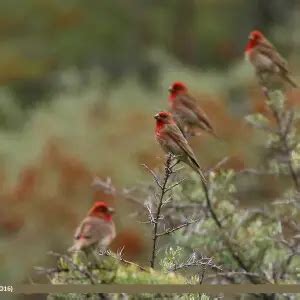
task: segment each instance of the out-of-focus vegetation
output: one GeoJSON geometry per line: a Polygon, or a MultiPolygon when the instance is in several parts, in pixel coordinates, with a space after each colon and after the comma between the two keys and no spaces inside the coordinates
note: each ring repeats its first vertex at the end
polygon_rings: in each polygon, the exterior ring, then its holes
{"type": "MultiPolygon", "coordinates": [[[[243,50],[250,29],[259,28],[269,37],[288,60],[295,77],[299,83],[300,60],[298,54],[300,45],[299,5],[296,0],[217,1],[93,1],[73,1],[69,3],[61,1],[4,1],[0,2],[0,174],[1,196],[0,225],[0,278],[3,282],[41,280],[32,271],[33,265],[45,265],[45,253],[49,250],[62,252],[70,246],[74,229],[93,201],[100,198],[109,201],[117,208],[116,219],[118,234],[113,250],[125,245],[124,254],[129,258],[146,263],[150,254],[149,244],[150,237],[147,226],[137,229],[133,206],[124,199],[110,197],[92,189],[90,184],[94,176],[111,177],[117,186],[137,185],[148,179],[140,164],[145,163],[154,168],[161,165],[165,158],[153,138],[153,114],[159,109],[167,107],[167,88],[173,80],[182,80],[197,93],[218,134],[223,137],[225,142],[219,142],[206,135],[192,139],[191,144],[204,168],[209,168],[225,156],[231,157],[224,168],[239,171],[245,168],[255,168],[265,161],[263,143],[265,135],[247,125],[242,117],[252,113],[266,113],[268,109],[252,71],[243,60],[243,50]]],[[[290,181],[287,177],[262,176],[259,180],[241,179],[237,186],[237,199],[242,207],[261,207],[285,193],[290,181]]],[[[288,103],[297,106],[300,98],[299,89],[286,94],[288,103]]]]}
{"type": "MultiPolygon", "coordinates": [[[[219,284],[233,283],[274,284],[297,284],[299,280],[300,258],[299,249],[300,245],[299,210],[299,198],[300,184],[298,171],[300,167],[298,135],[296,127],[300,117],[299,113],[289,106],[283,93],[278,90],[267,92],[265,104],[268,113],[259,113],[251,115],[246,118],[255,128],[264,131],[265,162],[256,168],[246,168],[236,171],[231,169],[223,170],[228,158],[222,160],[207,172],[209,182],[207,195],[203,190],[197,173],[188,171],[176,170],[170,154],[165,163],[164,171],[152,170],[147,167],[154,179],[148,188],[138,188],[139,192],[128,195],[139,204],[139,210],[142,206],[145,214],[139,213],[140,219],[148,220],[147,224],[152,230],[152,249],[151,263],[152,269],[143,265],[139,267],[145,277],[139,277],[137,282],[141,283],[146,278],[152,282],[149,277],[154,269],[172,277],[180,273],[182,282],[192,284],[202,283],[219,284]],[[266,203],[258,204],[253,208],[241,208],[238,191],[246,180],[250,186],[265,176],[274,182],[288,179],[291,184],[287,184],[281,193],[266,203]]],[[[49,275],[51,282],[56,283],[74,282],[74,266],[62,269],[62,260],[74,261],[74,257],[59,257],[57,269],[41,269],[49,275]]],[[[106,276],[111,276],[111,273],[129,263],[123,260],[122,255],[111,255],[108,270],[99,265],[90,271],[96,273],[98,282],[106,282],[106,276]]],[[[249,299],[277,300],[290,299],[299,299],[299,297],[289,295],[261,294],[249,299]]],[[[79,280],[86,280],[95,284],[81,269],[79,280]]],[[[131,273],[128,269],[123,282],[132,283],[131,273]]],[[[112,185],[103,189],[107,192],[116,190],[112,185]]],[[[74,262],[76,270],[83,262],[74,262]]],[[[194,299],[194,295],[187,295],[185,299],[194,299]]],[[[173,299],[178,299],[178,295],[173,295],[173,299]]],[[[113,281],[118,282],[117,274],[113,281]]],[[[157,296],[163,299],[163,295],[157,296]]],[[[99,260],[103,258],[99,255],[99,260]]]]}

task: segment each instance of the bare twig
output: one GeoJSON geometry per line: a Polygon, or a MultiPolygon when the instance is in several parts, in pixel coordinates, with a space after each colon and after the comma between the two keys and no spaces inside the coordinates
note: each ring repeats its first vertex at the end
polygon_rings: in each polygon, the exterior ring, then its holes
{"type": "Polygon", "coordinates": [[[187,221],[182,224],[179,225],[173,228],[168,229],[163,232],[159,233],[157,233],[158,238],[159,237],[173,233],[178,230],[183,228],[200,221],[202,219],[196,219],[198,220],[187,221]]]}
{"type": "MultiPolygon", "coordinates": [[[[243,257],[242,259],[242,254],[238,252],[238,250],[233,247],[231,242],[227,234],[224,229],[222,224],[218,218],[216,212],[215,212],[211,202],[210,196],[209,189],[208,185],[203,181],[201,181],[205,195],[206,200],[208,209],[215,223],[220,230],[223,235],[224,239],[224,241],[228,250],[233,258],[243,270],[245,270],[247,273],[250,272],[250,267],[245,264],[243,257]]],[[[261,282],[261,279],[257,280],[257,279],[250,276],[247,276],[248,278],[251,282],[256,284],[261,282]]]]}
{"type": "Polygon", "coordinates": [[[205,176],[209,175],[209,173],[213,172],[219,169],[225,164],[227,163],[230,158],[230,157],[227,156],[223,158],[213,166],[204,172],[205,176]]]}
{"type": "Polygon", "coordinates": [[[169,153],[166,160],[164,167],[164,174],[162,178],[146,165],[143,165],[147,170],[153,177],[159,191],[153,194],[153,198],[155,199],[155,205],[149,201],[145,203],[145,207],[148,213],[148,221],[153,225],[152,232],[152,251],[150,261],[150,266],[154,269],[157,253],[158,239],[163,236],[170,234],[178,230],[188,226],[200,220],[187,221],[175,227],[167,229],[163,231],[159,232],[159,228],[160,228],[162,224],[161,220],[165,220],[162,210],[163,206],[171,202],[172,196],[166,198],[167,194],[177,186],[181,184],[185,180],[183,179],[178,181],[174,183],[168,184],[170,180],[171,175],[176,173],[175,167],[179,162],[173,154],[169,153]]]}
{"type": "Polygon", "coordinates": [[[179,185],[187,179],[184,178],[182,179],[177,182],[176,182],[173,184],[167,187],[165,192],[167,192],[171,190],[177,186],[179,185]]]}
{"type": "Polygon", "coordinates": [[[113,185],[111,180],[109,177],[104,180],[96,176],[91,184],[92,188],[99,189],[103,191],[107,194],[112,195],[115,197],[120,197],[125,199],[133,203],[138,205],[138,208],[142,209],[143,208],[143,204],[140,200],[140,199],[133,195],[133,193],[134,189],[130,189],[124,188],[119,190],[113,185]]]}
{"type": "Polygon", "coordinates": [[[92,184],[91,182],[91,187],[95,188],[96,187],[101,189],[107,193],[108,194],[115,195],[116,191],[115,187],[113,186],[111,178],[107,177],[105,181],[96,176],[93,179],[92,184]]]}
{"type": "Polygon", "coordinates": [[[222,267],[217,265],[213,262],[213,259],[209,257],[205,257],[198,253],[194,252],[188,257],[188,258],[186,261],[179,264],[175,264],[173,267],[169,269],[169,271],[174,272],[185,269],[193,267],[203,267],[207,268],[208,267],[214,270],[218,271],[222,271],[222,267]]]}
{"type": "MultiPolygon", "coordinates": [[[[166,193],[167,185],[169,179],[173,171],[171,167],[171,163],[174,156],[170,153],[167,158],[165,165],[165,174],[161,184],[155,173],[145,165],[144,165],[148,171],[152,174],[156,183],[160,189],[160,193],[158,201],[157,206],[156,212],[154,218],[150,218],[150,221],[151,219],[153,223],[152,242],[153,240],[152,247],[152,252],[150,262],[150,266],[154,269],[157,250],[158,230],[158,222],[161,217],[161,209],[163,204],[163,200],[166,193]]],[[[149,210],[149,215],[153,216],[152,215],[151,209],[149,210]]]]}
{"type": "MultiPolygon", "coordinates": [[[[163,189],[163,185],[161,184],[157,174],[150,168],[145,164],[142,164],[142,166],[146,168],[150,173],[154,179],[155,183],[158,185],[160,189],[163,189]]],[[[170,167],[169,165],[168,168],[170,167]]]]}
{"type": "Polygon", "coordinates": [[[205,196],[208,209],[214,221],[219,228],[222,228],[222,225],[217,216],[213,208],[209,192],[209,188],[207,184],[207,183],[202,180],[201,181],[205,196]]]}
{"type": "Polygon", "coordinates": [[[134,266],[141,270],[142,271],[147,272],[149,271],[145,268],[136,263],[129,261],[125,259],[124,259],[123,255],[124,247],[122,247],[122,248],[118,250],[116,254],[112,253],[110,250],[100,251],[99,254],[103,256],[106,256],[111,257],[125,264],[134,266]]]}

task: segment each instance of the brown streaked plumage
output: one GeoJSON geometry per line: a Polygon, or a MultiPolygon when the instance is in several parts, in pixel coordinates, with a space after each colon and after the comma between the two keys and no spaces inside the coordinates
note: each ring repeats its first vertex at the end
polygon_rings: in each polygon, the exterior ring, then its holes
{"type": "Polygon", "coordinates": [[[166,153],[171,153],[176,156],[177,159],[187,164],[200,175],[202,181],[206,184],[206,179],[202,172],[199,164],[197,160],[193,151],[188,143],[188,142],[174,120],[172,114],[168,112],[161,111],[153,117],[156,119],[156,127],[155,132],[157,141],[158,141],[162,148],[166,153]]]}
{"type": "Polygon", "coordinates": [[[279,53],[276,49],[266,37],[259,31],[255,30],[250,33],[249,38],[245,51],[245,55],[255,69],[257,75],[262,84],[270,84],[267,82],[271,76],[276,75],[280,78],[289,83],[294,88],[298,87],[295,81],[290,77],[290,73],[288,69],[288,65],[286,61],[279,53]],[[267,74],[267,80],[263,77],[267,74]]]}
{"type": "Polygon", "coordinates": [[[196,98],[189,93],[187,88],[185,84],[181,82],[174,82],[169,89],[169,102],[171,107],[171,111],[178,126],[184,133],[188,132],[192,129],[200,129],[211,134],[217,138],[217,136],[211,122],[208,117],[204,111],[199,105],[196,98]]]}
{"type": "Polygon", "coordinates": [[[86,249],[95,246],[102,249],[106,249],[115,237],[116,235],[114,221],[113,223],[112,218],[113,208],[108,207],[107,203],[98,201],[93,206],[90,210],[87,215],[77,228],[74,235],[74,241],[73,246],[68,251],[77,251],[86,249]]]}

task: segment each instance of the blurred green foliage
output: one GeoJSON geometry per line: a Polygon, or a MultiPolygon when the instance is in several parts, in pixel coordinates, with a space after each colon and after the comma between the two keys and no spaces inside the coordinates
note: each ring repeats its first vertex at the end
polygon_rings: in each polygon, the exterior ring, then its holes
{"type": "MultiPolygon", "coordinates": [[[[299,229],[297,220],[299,219],[299,175],[300,164],[296,158],[299,154],[297,134],[295,126],[299,121],[299,114],[295,114],[287,105],[287,99],[281,91],[268,91],[266,105],[268,105],[270,114],[263,117],[257,114],[247,118],[253,126],[264,131],[266,149],[271,149],[274,155],[268,157],[265,166],[252,170],[252,174],[247,174],[247,169],[236,171],[231,169],[225,170],[213,168],[208,172],[209,186],[209,194],[214,212],[221,225],[212,216],[212,211],[207,205],[207,199],[199,182],[199,175],[195,172],[180,170],[171,175],[166,184],[167,189],[183,177],[184,181],[166,193],[158,220],[159,237],[157,256],[160,260],[159,268],[154,263],[155,271],[151,269],[141,270],[126,267],[118,255],[109,257],[110,261],[101,260],[109,266],[109,271],[99,265],[91,271],[98,275],[102,283],[107,281],[107,277],[114,282],[130,283],[152,282],[161,283],[165,282],[197,284],[208,283],[212,284],[241,283],[297,284],[299,280],[300,261],[299,250],[299,229]],[[273,198],[271,203],[266,203],[253,208],[241,208],[238,199],[238,178],[246,176],[261,177],[263,173],[282,178],[287,177],[292,184],[288,185],[282,193],[273,198]],[[168,239],[163,233],[197,218],[197,222],[173,231],[168,239]],[[152,280],[152,272],[162,272],[162,277],[157,273],[152,280]],[[276,150],[280,152],[280,156],[276,156],[276,150]],[[113,276],[111,270],[115,271],[113,276]]],[[[147,199],[148,217],[156,214],[155,208],[158,207],[160,186],[155,179],[141,196],[141,203],[146,205],[143,199],[147,199]]],[[[50,276],[51,282],[55,284],[77,280],[72,271],[55,270],[50,276]]],[[[271,300],[286,299],[286,295],[271,295],[261,294],[258,299],[271,300]]],[[[167,169],[163,169],[162,174],[155,176],[161,181],[167,169]]],[[[84,275],[82,271],[75,273],[81,276],[80,281],[84,275]]],[[[74,261],[75,265],[80,267],[81,261],[74,261]]],[[[63,256],[57,265],[62,266],[63,256]]],[[[192,294],[184,299],[194,299],[192,294]]],[[[71,269],[65,266],[59,269],[71,269]]],[[[179,299],[176,294],[173,299],[179,299]]],[[[157,298],[164,298],[162,294],[157,298]]],[[[149,227],[154,225],[148,222],[149,227]]],[[[300,299],[296,295],[294,299],[300,299]]]]}
{"type": "MultiPolygon", "coordinates": [[[[179,274],[160,272],[149,269],[140,270],[136,265],[125,265],[118,261],[118,258],[113,255],[108,257],[103,257],[99,256],[97,259],[97,266],[92,266],[88,264],[84,253],[78,253],[70,257],[59,257],[57,264],[57,270],[48,274],[49,277],[52,284],[99,284],[103,283],[110,284],[183,284],[187,282],[179,274]]],[[[155,298],[160,299],[169,298],[167,299],[205,300],[209,300],[210,298],[204,295],[178,295],[174,294],[170,295],[166,295],[157,293],[151,294],[126,295],[126,299],[151,299],[155,298]]],[[[55,295],[49,295],[47,299],[85,299],[86,295],[74,294],[61,295],[57,294],[55,295]]],[[[112,294],[108,294],[105,299],[123,299],[124,295],[112,294]]],[[[88,299],[103,299],[98,295],[88,295],[88,299]]]]}

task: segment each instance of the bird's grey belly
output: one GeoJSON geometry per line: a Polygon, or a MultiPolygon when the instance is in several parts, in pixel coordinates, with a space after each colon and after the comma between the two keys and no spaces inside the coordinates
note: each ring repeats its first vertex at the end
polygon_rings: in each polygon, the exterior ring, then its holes
{"type": "Polygon", "coordinates": [[[257,53],[259,54],[253,55],[250,58],[250,59],[253,64],[257,69],[259,71],[264,71],[268,72],[272,71],[275,72],[279,71],[277,67],[274,63],[268,56],[261,54],[257,53]]]}
{"type": "Polygon", "coordinates": [[[158,141],[165,152],[169,153],[169,152],[177,156],[181,156],[182,154],[182,150],[175,141],[171,140],[172,139],[168,138],[167,142],[164,138],[158,137],[158,141]]]}
{"type": "Polygon", "coordinates": [[[196,114],[190,109],[184,106],[180,106],[176,113],[181,120],[186,123],[192,125],[196,125],[198,122],[198,118],[196,114]]]}

